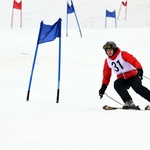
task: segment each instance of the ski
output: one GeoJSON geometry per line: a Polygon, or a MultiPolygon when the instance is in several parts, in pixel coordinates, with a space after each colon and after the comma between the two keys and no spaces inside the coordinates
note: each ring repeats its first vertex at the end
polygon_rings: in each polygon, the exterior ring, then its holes
{"type": "Polygon", "coordinates": [[[110,110],[123,109],[120,107],[116,107],[105,105],[103,107],[104,110],[110,110]]]}
{"type": "Polygon", "coordinates": [[[117,107],[105,105],[103,107],[104,110],[115,110],[119,109],[124,110],[142,110],[138,107],[140,106],[136,106],[136,108],[132,109],[124,109],[121,107],[117,107]]]}
{"type": "Polygon", "coordinates": [[[148,104],[145,108],[145,110],[150,110],[150,106],[148,104]]]}
{"type": "MultiPolygon", "coordinates": [[[[119,109],[124,110],[143,110],[138,107],[140,106],[136,106],[136,108],[134,109],[124,109],[121,107],[117,107],[105,105],[103,107],[104,110],[115,110],[119,109]]],[[[150,106],[148,105],[143,109],[146,110],[150,110],[150,106]]]]}

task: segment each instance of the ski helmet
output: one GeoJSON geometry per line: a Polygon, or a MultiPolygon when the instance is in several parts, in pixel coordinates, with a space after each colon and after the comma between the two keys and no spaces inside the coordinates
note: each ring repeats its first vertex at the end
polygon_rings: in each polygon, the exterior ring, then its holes
{"type": "Polygon", "coordinates": [[[115,42],[111,41],[110,41],[106,42],[106,43],[103,47],[104,50],[108,49],[112,49],[111,48],[115,50],[116,50],[117,47],[115,42]]]}

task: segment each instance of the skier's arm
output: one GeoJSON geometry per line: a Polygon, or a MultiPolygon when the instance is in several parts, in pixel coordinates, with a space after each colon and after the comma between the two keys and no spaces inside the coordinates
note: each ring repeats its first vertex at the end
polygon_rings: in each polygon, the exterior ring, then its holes
{"type": "Polygon", "coordinates": [[[143,70],[142,66],[138,60],[132,55],[124,51],[122,53],[122,58],[127,62],[131,64],[137,69],[137,73],[140,79],[142,80],[143,78],[143,70]]]}
{"type": "Polygon", "coordinates": [[[107,62],[107,61],[106,59],[104,64],[103,71],[103,76],[101,88],[100,88],[99,92],[100,100],[102,98],[105,92],[105,90],[106,90],[108,85],[110,81],[111,74],[111,70],[108,65],[107,62]]]}
{"type": "Polygon", "coordinates": [[[102,84],[104,84],[108,86],[109,82],[110,82],[111,74],[112,72],[110,67],[108,66],[107,59],[105,59],[103,70],[103,77],[102,84]]]}
{"type": "Polygon", "coordinates": [[[132,55],[127,52],[123,51],[122,52],[122,57],[124,60],[125,61],[131,64],[132,65],[137,69],[142,69],[142,66],[138,60],[132,55]]]}

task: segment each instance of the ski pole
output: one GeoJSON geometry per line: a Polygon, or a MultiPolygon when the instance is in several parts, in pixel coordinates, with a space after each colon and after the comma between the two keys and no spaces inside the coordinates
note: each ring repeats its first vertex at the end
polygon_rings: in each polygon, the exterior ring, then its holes
{"type": "Polygon", "coordinates": [[[146,76],[142,76],[145,78],[149,80],[150,80],[150,78],[146,76]]]}
{"type": "Polygon", "coordinates": [[[109,94],[105,93],[107,97],[114,101],[122,106],[124,105],[122,104],[108,95],[109,94]]]}

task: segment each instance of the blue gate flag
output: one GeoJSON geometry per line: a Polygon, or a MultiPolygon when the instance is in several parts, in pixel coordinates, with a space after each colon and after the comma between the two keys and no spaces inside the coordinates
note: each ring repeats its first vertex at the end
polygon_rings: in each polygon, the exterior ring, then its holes
{"type": "Polygon", "coordinates": [[[109,17],[116,18],[116,14],[115,11],[111,12],[110,13],[107,9],[106,12],[106,17],[109,17]]]}
{"type": "Polygon", "coordinates": [[[67,14],[71,14],[71,13],[75,12],[72,0],[71,3],[71,5],[69,5],[68,1],[67,4],[67,14]]]}
{"type": "Polygon", "coordinates": [[[52,41],[57,37],[61,37],[61,18],[59,18],[57,22],[52,25],[47,25],[43,23],[43,20],[40,25],[40,30],[38,40],[38,44],[42,44],[43,43],[52,41]]]}
{"type": "Polygon", "coordinates": [[[106,11],[105,24],[105,29],[107,25],[107,17],[110,17],[115,19],[115,27],[117,27],[116,16],[116,11],[115,10],[112,12],[111,12],[107,10],[106,11]]]}
{"type": "Polygon", "coordinates": [[[30,90],[32,81],[33,74],[36,60],[38,49],[39,44],[41,44],[47,42],[53,41],[56,37],[59,37],[59,54],[58,61],[59,59],[58,64],[58,81],[57,98],[57,103],[59,102],[59,98],[60,82],[60,77],[61,55],[61,23],[62,19],[60,17],[57,22],[52,25],[45,25],[42,20],[41,24],[40,22],[40,27],[37,43],[34,57],[32,66],[30,78],[28,87],[27,98],[26,100],[29,101],[30,90]]]}
{"type": "Polygon", "coordinates": [[[67,0],[67,7],[66,20],[66,36],[68,36],[68,15],[72,13],[74,13],[77,23],[81,37],[82,37],[82,35],[80,27],[76,13],[73,3],[73,1],[71,0],[71,4],[70,6],[67,0]]]}

